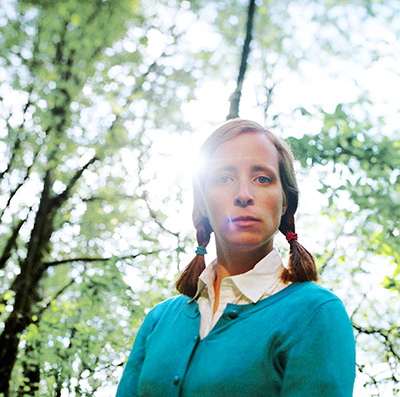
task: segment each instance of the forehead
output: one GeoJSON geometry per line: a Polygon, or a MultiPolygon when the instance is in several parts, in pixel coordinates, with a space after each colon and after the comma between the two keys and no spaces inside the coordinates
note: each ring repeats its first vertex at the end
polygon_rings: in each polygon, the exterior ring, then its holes
{"type": "Polygon", "coordinates": [[[264,133],[258,132],[247,132],[236,136],[224,142],[218,146],[209,159],[209,165],[217,167],[230,166],[239,166],[243,164],[248,165],[265,165],[269,167],[277,168],[279,159],[277,150],[271,140],[264,133]]]}

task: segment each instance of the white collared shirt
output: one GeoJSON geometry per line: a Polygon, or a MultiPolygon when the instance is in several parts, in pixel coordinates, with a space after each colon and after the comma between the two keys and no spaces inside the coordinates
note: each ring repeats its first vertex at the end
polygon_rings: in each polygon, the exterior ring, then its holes
{"type": "Polygon", "coordinates": [[[269,254],[256,264],[254,268],[242,274],[227,277],[222,280],[220,288],[219,305],[213,316],[214,294],[214,283],[216,272],[217,260],[214,260],[202,273],[199,278],[196,296],[198,303],[201,316],[200,331],[200,335],[201,339],[205,338],[218,321],[225,309],[228,303],[237,304],[243,304],[256,303],[260,300],[272,295],[289,286],[280,280],[280,275],[284,269],[281,258],[276,249],[273,249],[269,254]]]}

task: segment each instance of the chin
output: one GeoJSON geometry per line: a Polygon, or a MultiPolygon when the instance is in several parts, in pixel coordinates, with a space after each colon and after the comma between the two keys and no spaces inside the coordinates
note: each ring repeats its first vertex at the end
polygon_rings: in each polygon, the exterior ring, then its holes
{"type": "Polygon", "coordinates": [[[230,243],[231,247],[238,251],[241,251],[246,252],[260,249],[265,248],[266,252],[267,251],[272,248],[272,241],[271,243],[259,240],[260,239],[238,239],[240,240],[232,241],[230,243]]]}

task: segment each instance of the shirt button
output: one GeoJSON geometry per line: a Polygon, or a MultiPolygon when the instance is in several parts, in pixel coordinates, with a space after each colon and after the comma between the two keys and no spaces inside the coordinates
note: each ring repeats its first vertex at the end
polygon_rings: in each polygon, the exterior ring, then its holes
{"type": "Polygon", "coordinates": [[[180,377],[179,376],[175,376],[173,382],[173,383],[175,386],[179,384],[180,380],[180,377]]]}
{"type": "Polygon", "coordinates": [[[237,310],[233,310],[229,313],[229,317],[232,319],[236,319],[237,318],[239,314],[237,310]]]}
{"type": "Polygon", "coordinates": [[[196,343],[198,338],[196,337],[198,336],[194,337],[193,342],[196,343]]]}

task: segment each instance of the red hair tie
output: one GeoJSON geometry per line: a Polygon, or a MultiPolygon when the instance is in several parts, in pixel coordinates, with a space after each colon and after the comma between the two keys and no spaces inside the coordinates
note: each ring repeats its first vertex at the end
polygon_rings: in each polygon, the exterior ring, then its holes
{"type": "Polygon", "coordinates": [[[290,233],[292,232],[288,233],[287,232],[286,239],[289,243],[292,240],[297,240],[298,235],[295,233],[290,233]]]}

